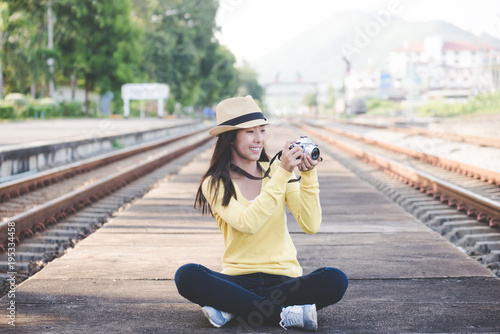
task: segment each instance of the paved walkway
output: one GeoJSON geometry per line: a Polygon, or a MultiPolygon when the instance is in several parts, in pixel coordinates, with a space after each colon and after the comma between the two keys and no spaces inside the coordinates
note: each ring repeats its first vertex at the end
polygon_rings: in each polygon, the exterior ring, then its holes
{"type": "MultiPolygon", "coordinates": [[[[200,263],[219,271],[224,241],[212,217],[203,217],[191,207],[201,174],[207,167],[211,152],[207,151],[132,205],[102,228],[82,241],[66,255],[52,262],[39,273],[19,286],[15,295],[16,327],[9,329],[4,315],[0,328],[7,333],[235,333],[243,332],[284,333],[280,327],[247,328],[237,319],[219,329],[213,328],[203,316],[200,307],[185,300],[177,293],[173,279],[175,271],[180,265],[190,262],[200,263]]],[[[323,224],[318,234],[312,236],[302,233],[291,215],[289,227],[297,247],[299,260],[306,274],[319,266],[333,266],[342,269],[350,278],[350,285],[343,300],[318,312],[319,333],[417,333],[500,332],[500,281],[473,259],[469,258],[448,242],[401,209],[380,193],[357,178],[329,156],[324,156],[325,160],[318,166],[323,210],[323,224]]],[[[277,151],[286,138],[295,136],[290,130],[276,125],[271,134],[272,153],[277,151]]],[[[9,300],[5,296],[0,302],[4,313],[9,300]]],[[[292,333],[301,331],[289,328],[292,333]]]]}

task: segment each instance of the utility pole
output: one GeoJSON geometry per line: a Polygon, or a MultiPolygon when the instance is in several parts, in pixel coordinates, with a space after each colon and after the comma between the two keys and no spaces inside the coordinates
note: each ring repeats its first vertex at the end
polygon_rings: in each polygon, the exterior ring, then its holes
{"type": "MultiPolygon", "coordinates": [[[[3,80],[2,63],[0,58],[0,100],[4,99],[3,98],[3,80]]],[[[1,47],[1,42],[0,45],[1,47]]],[[[0,37],[1,39],[1,35],[0,37]]]]}
{"type": "MultiPolygon", "coordinates": [[[[53,22],[51,6],[52,6],[52,0],[49,0],[48,5],[47,17],[48,23],[48,47],[51,51],[53,48],[53,22]]],[[[54,60],[53,58],[49,58],[48,57],[47,62],[51,76],[49,83],[49,97],[53,99],[54,97],[54,91],[55,91],[53,78],[54,72],[54,60]]]]}
{"type": "Polygon", "coordinates": [[[351,112],[351,102],[349,99],[350,90],[348,77],[350,76],[351,66],[351,62],[345,57],[343,57],[343,59],[346,64],[346,71],[344,77],[344,94],[345,114],[350,116],[351,112]]]}
{"type": "MultiPolygon", "coordinates": [[[[9,12],[8,8],[9,8],[7,3],[0,3],[0,52],[2,51],[4,42],[4,38],[6,37],[4,33],[7,27],[9,12]],[[4,16],[7,16],[7,20],[4,21],[4,16]],[[6,13],[7,15],[4,14],[6,13]]],[[[3,94],[3,76],[2,61],[0,57],[0,100],[4,99],[3,94]]]]}

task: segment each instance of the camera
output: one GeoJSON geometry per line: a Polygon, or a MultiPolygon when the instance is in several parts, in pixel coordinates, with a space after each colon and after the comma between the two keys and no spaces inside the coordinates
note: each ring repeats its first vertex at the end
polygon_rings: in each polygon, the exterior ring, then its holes
{"type": "Polygon", "coordinates": [[[320,151],[318,147],[319,146],[315,144],[306,136],[301,136],[298,142],[296,143],[292,143],[289,148],[290,149],[296,145],[297,145],[302,148],[303,152],[308,155],[314,160],[318,160],[320,157],[320,151]]]}

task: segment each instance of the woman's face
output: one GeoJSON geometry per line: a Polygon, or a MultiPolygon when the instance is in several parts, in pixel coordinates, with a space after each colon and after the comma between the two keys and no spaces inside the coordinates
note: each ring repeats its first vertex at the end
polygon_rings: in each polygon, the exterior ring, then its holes
{"type": "Polygon", "coordinates": [[[254,127],[245,129],[237,130],[236,136],[232,144],[232,158],[234,162],[243,160],[248,161],[258,161],[261,155],[261,153],[264,147],[267,136],[265,125],[264,125],[254,127]]]}

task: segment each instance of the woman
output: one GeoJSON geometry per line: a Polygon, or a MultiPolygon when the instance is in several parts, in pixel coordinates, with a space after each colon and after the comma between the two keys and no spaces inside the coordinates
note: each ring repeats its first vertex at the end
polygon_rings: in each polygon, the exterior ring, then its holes
{"type": "Polygon", "coordinates": [[[317,330],[317,319],[316,310],[338,302],[343,296],[348,284],[346,275],[339,269],[324,267],[304,276],[297,260],[297,253],[287,228],[285,209],[287,205],[303,231],[311,235],[318,231],[321,221],[321,209],[319,199],[319,186],[315,166],[319,163],[303,152],[302,148],[292,140],[286,141],[280,159],[271,164],[265,150],[267,120],[251,96],[231,98],[223,101],[216,107],[217,125],[208,132],[218,138],[209,167],[202,179],[196,198],[195,207],[200,207],[204,214],[211,212],[224,236],[225,244],[222,273],[218,273],[198,264],[187,264],[178,269],[175,276],[175,282],[180,294],[189,300],[202,306],[203,312],[213,326],[220,327],[237,315],[241,325],[255,327],[265,324],[279,324],[283,327],[299,327],[310,330],[317,330]],[[297,182],[293,172],[296,167],[300,171],[301,183],[297,182]]]}

